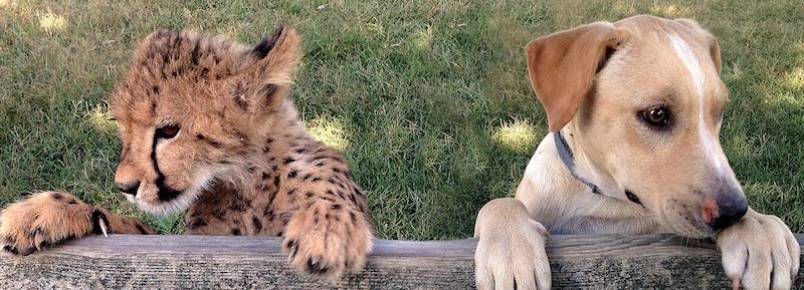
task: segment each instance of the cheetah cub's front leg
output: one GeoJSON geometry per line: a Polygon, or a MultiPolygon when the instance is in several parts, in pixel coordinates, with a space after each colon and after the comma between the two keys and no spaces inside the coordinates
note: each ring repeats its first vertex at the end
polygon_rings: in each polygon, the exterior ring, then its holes
{"type": "MultiPolygon", "coordinates": [[[[372,226],[365,196],[352,179],[345,162],[338,152],[333,150],[319,147],[316,154],[305,156],[296,156],[299,160],[288,165],[290,171],[287,175],[286,183],[292,194],[288,195],[288,204],[293,204],[291,209],[281,215],[288,217],[284,231],[283,248],[288,252],[290,266],[299,270],[331,280],[345,273],[356,273],[364,267],[366,257],[372,246],[372,226]],[[311,162],[304,160],[316,160],[311,162]]],[[[321,146],[313,144],[307,148],[321,146]]]]}
{"type": "Polygon", "coordinates": [[[365,263],[365,259],[372,246],[372,236],[370,223],[363,213],[342,203],[323,200],[309,202],[303,209],[294,214],[287,227],[284,238],[283,247],[289,254],[289,263],[294,268],[330,279],[335,279],[345,273],[355,273],[362,269],[365,263]]]}
{"type": "Polygon", "coordinates": [[[154,231],[133,219],[112,213],[102,208],[97,207],[82,201],[70,194],[59,192],[43,192],[38,193],[27,199],[10,205],[3,211],[0,217],[0,243],[5,252],[17,255],[27,255],[36,250],[41,250],[43,245],[55,244],[70,239],[79,238],[92,234],[122,233],[131,234],[153,234],[154,231]]]}

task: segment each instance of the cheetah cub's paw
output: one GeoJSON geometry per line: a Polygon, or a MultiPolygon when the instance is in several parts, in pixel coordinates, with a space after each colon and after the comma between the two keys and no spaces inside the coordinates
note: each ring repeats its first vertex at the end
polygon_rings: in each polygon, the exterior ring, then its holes
{"type": "Polygon", "coordinates": [[[93,231],[92,215],[94,207],[81,201],[70,194],[57,192],[43,192],[38,193],[27,199],[10,205],[3,211],[0,217],[0,243],[4,252],[16,255],[27,255],[47,244],[54,244],[69,239],[82,237],[93,231]]]}
{"type": "Polygon", "coordinates": [[[289,262],[292,268],[328,280],[335,280],[347,273],[355,273],[361,270],[365,264],[366,257],[372,246],[372,233],[370,224],[363,213],[339,205],[322,202],[317,202],[306,209],[297,212],[287,225],[282,248],[289,253],[289,262]]]}

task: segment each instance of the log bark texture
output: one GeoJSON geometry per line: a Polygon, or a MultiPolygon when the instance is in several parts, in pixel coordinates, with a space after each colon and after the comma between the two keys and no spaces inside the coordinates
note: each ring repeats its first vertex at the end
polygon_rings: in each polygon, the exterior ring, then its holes
{"type": "MultiPolygon", "coordinates": [[[[281,252],[279,239],[266,237],[204,236],[147,236],[113,235],[107,238],[99,236],[68,242],[25,257],[0,256],[0,289],[107,288],[225,288],[304,289],[352,288],[368,289],[474,289],[474,250],[476,243],[474,239],[445,241],[400,241],[378,240],[364,271],[337,282],[319,281],[300,275],[286,267],[286,255],[281,252]]],[[[603,235],[599,236],[550,236],[548,247],[554,288],[596,288],[625,289],[659,288],[722,289],[730,288],[730,283],[723,272],[719,254],[711,242],[685,239],[664,235],[627,236],[623,235],[603,235]]],[[[804,289],[804,268],[799,273],[793,289],[804,289]]],[[[800,245],[804,240],[804,235],[797,235],[800,245]]]]}

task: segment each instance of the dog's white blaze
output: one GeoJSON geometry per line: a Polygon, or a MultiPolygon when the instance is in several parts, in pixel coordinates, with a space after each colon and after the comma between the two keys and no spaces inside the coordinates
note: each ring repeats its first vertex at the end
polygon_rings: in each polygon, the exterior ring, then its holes
{"type": "Polygon", "coordinates": [[[687,42],[675,34],[667,34],[675,51],[684,64],[690,74],[698,96],[703,100],[703,94],[705,77],[697,59],[694,53],[687,43],[687,42]]]}
{"type": "Polygon", "coordinates": [[[713,134],[707,129],[705,119],[706,110],[705,109],[705,103],[706,97],[704,93],[705,76],[700,66],[699,61],[687,42],[677,35],[669,32],[668,37],[675,52],[689,72],[692,81],[699,101],[700,109],[698,127],[698,131],[705,156],[709,158],[716,170],[722,170],[725,158],[722,153],[718,151],[718,137],[713,134]]]}

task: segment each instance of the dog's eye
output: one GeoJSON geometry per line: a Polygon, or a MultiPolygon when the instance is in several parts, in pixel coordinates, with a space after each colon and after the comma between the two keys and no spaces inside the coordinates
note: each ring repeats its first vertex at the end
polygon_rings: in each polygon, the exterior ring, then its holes
{"type": "Polygon", "coordinates": [[[642,121],[653,127],[657,129],[662,129],[666,128],[670,125],[671,121],[671,115],[670,111],[667,107],[663,106],[657,106],[641,111],[639,114],[642,121]]]}
{"type": "Polygon", "coordinates": [[[180,125],[171,124],[170,125],[166,125],[157,129],[155,133],[155,137],[158,139],[168,139],[173,138],[178,134],[180,130],[180,125]]]}

